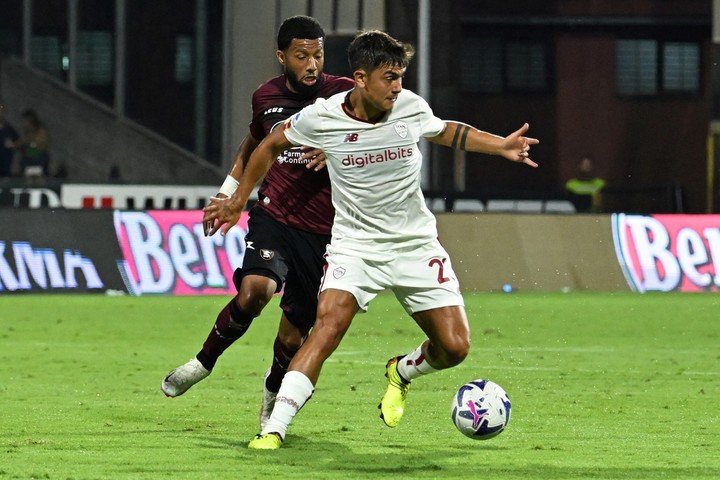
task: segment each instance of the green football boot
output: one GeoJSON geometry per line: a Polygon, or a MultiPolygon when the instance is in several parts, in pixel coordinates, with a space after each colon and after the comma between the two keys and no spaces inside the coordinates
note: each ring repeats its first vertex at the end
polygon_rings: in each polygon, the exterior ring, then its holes
{"type": "Polygon", "coordinates": [[[388,380],[388,385],[385,393],[378,407],[381,411],[380,417],[388,427],[396,427],[399,423],[404,413],[405,400],[411,383],[406,381],[399,375],[397,368],[398,361],[403,357],[394,357],[387,362],[385,375],[388,380]]]}
{"type": "Polygon", "coordinates": [[[273,450],[278,449],[282,446],[283,441],[279,434],[275,433],[270,433],[266,434],[259,434],[252,440],[248,444],[248,449],[267,450],[273,450]]]}

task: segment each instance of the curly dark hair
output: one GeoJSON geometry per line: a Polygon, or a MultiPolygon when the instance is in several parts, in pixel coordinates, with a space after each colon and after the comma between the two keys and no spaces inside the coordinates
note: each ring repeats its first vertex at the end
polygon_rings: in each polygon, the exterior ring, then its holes
{"type": "Polygon", "coordinates": [[[277,39],[277,46],[278,50],[286,50],[294,39],[315,39],[325,37],[324,31],[320,24],[314,18],[306,16],[294,16],[286,19],[282,24],[278,32],[277,39]]]}

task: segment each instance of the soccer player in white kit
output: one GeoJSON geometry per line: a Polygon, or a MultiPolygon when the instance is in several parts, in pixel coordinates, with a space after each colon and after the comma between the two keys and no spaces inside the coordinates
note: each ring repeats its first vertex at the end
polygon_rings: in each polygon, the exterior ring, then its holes
{"type": "Polygon", "coordinates": [[[381,417],[388,426],[395,427],[401,419],[410,382],[417,377],[457,365],[468,355],[470,334],[458,282],[447,253],[438,241],[435,219],[426,206],[420,186],[422,157],[417,142],[421,136],[435,143],[469,151],[500,155],[512,161],[537,167],[528,154],[530,147],[539,141],[525,136],[528,124],[506,137],[493,135],[458,122],[444,121],[435,117],[427,102],[412,92],[402,89],[402,78],[413,53],[412,48],[379,31],[359,33],[347,51],[355,82],[353,90],[320,100],[291,117],[282,128],[276,128],[253,152],[235,195],[227,199],[213,199],[205,210],[215,229],[225,232],[237,222],[251,190],[281,151],[298,144],[324,150],[332,187],[332,200],[336,211],[331,244],[327,246],[326,266],[320,290],[316,324],[308,338],[291,362],[278,393],[272,415],[261,433],[247,445],[255,449],[275,449],[280,447],[292,418],[312,395],[323,363],[337,347],[357,312],[366,310],[370,301],[383,289],[389,288],[428,337],[419,347],[405,355],[391,358],[385,366],[389,384],[380,404],[381,417]]]}

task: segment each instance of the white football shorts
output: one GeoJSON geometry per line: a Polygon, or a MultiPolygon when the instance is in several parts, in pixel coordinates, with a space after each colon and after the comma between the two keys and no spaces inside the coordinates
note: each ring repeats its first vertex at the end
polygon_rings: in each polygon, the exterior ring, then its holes
{"type": "Polygon", "coordinates": [[[326,260],[327,264],[320,288],[320,292],[329,289],[336,289],[350,292],[356,299],[361,311],[365,312],[371,300],[381,291],[387,288],[393,291],[396,297],[409,314],[447,306],[464,306],[464,301],[459,288],[459,283],[453,270],[449,256],[438,240],[428,244],[403,251],[398,251],[387,261],[370,261],[350,252],[338,250],[331,245],[327,247],[326,260]]]}

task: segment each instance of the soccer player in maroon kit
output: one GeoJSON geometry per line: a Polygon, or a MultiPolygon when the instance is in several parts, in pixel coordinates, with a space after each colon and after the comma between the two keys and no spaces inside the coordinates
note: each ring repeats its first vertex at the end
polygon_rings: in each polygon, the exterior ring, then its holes
{"type": "MultiPolygon", "coordinates": [[[[202,348],[195,358],[171,371],[163,380],[161,389],[169,398],[178,396],[209,375],[220,355],[236,340],[241,337],[277,291],[285,289],[280,305],[283,311],[273,348],[274,352],[272,367],[265,373],[263,399],[260,414],[261,426],[267,420],[273,408],[275,397],[290,361],[305,339],[316,318],[317,300],[325,250],[330,238],[334,212],[331,201],[329,176],[322,166],[323,154],[317,150],[304,152],[297,147],[281,153],[268,172],[259,190],[259,200],[250,212],[243,265],[235,271],[233,279],[238,293],[219,314],[202,348]]],[[[276,56],[285,73],[266,82],[254,92],[252,100],[253,115],[248,134],[239,147],[232,169],[220,191],[220,195],[231,196],[237,186],[250,155],[266,135],[288,118],[319,98],[325,98],[353,87],[352,79],[323,74],[324,52],[324,32],[318,22],[310,17],[296,16],[284,21],[278,32],[276,56]]],[[[205,233],[211,233],[214,225],[204,217],[205,233]]]]}

